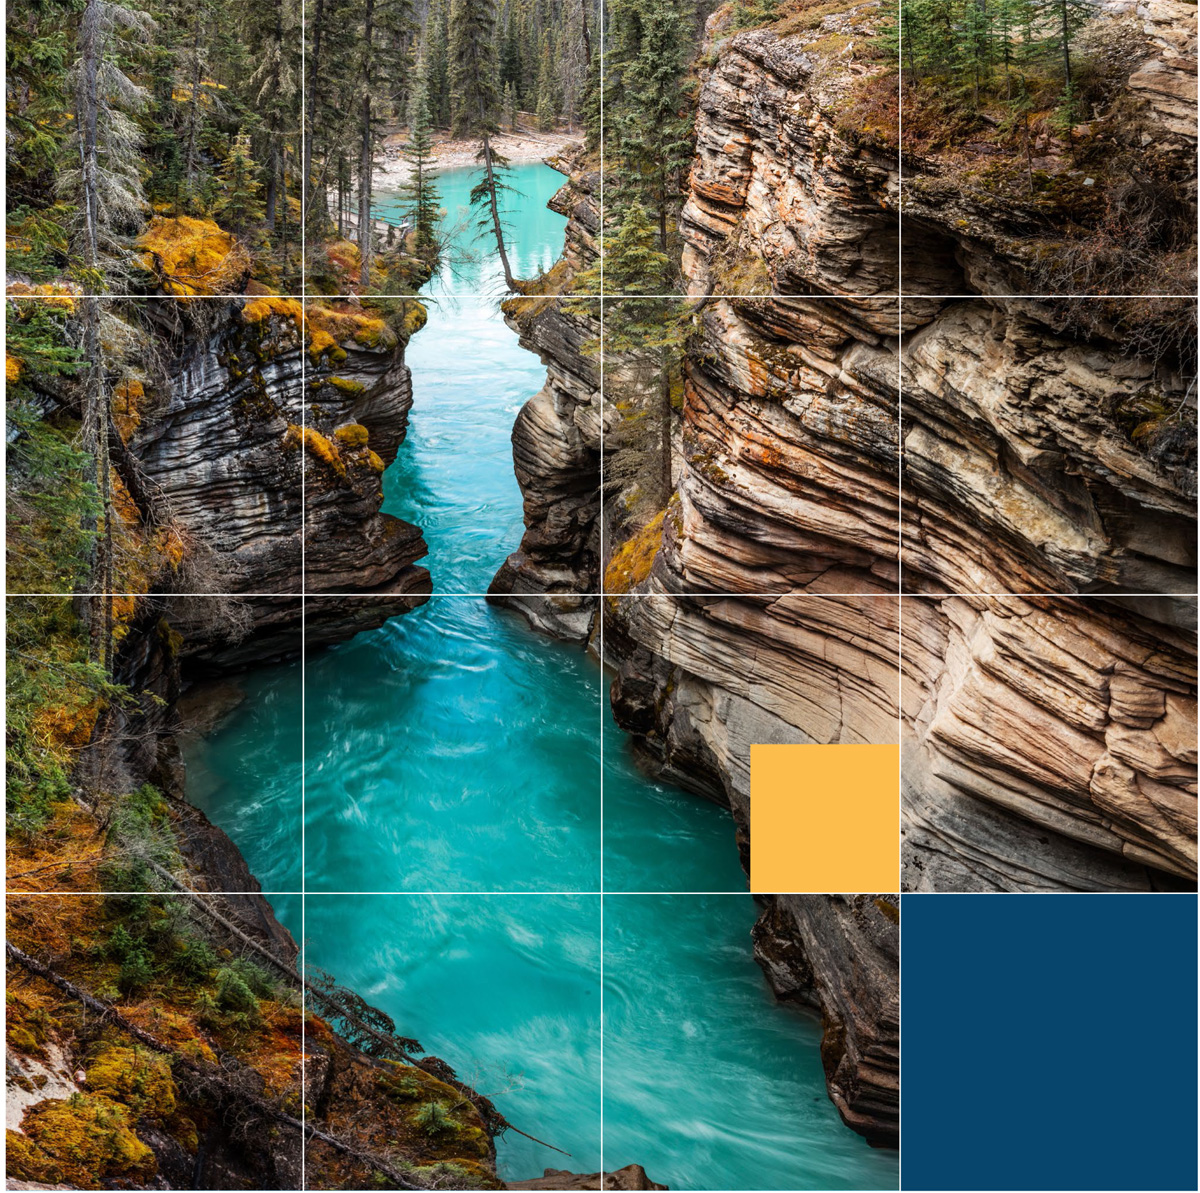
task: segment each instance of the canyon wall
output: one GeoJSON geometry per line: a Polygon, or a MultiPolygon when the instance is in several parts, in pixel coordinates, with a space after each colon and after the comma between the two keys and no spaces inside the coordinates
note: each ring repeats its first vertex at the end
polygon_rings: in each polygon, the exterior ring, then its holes
{"type": "MultiPolygon", "coordinates": [[[[825,37],[873,20],[866,5],[786,37],[766,29],[713,40],[701,73],[695,162],[681,222],[687,287],[702,299],[685,363],[676,483],[650,573],[606,602],[606,653],[617,668],[614,712],[674,780],[731,807],[744,846],[749,835],[748,746],[751,741],[897,741],[904,745],[905,888],[917,890],[1150,890],[1195,882],[1195,407],[1188,299],[1050,301],[971,295],[972,285],[1020,267],[957,218],[927,210],[905,239],[905,291],[953,286],[957,299],[867,297],[893,287],[899,200],[880,137],[863,134],[861,87],[883,77],[877,62],[831,72],[825,37]],[[921,266],[922,256],[953,266],[953,279],[921,266]],[[729,262],[756,259],[763,269],[730,275],[729,262]]],[[[1130,137],[1166,118],[1152,103],[1127,113],[1130,137]]],[[[1162,36],[1145,51],[1151,65],[1164,54],[1162,36]]],[[[1185,41],[1195,17],[1175,13],[1185,41]]]]}
{"type": "MultiPolygon", "coordinates": [[[[948,155],[909,146],[900,187],[895,78],[872,48],[879,9],[870,3],[729,37],[715,14],[698,67],[696,153],[680,220],[684,288],[695,302],[673,438],[673,496],[657,517],[628,515],[625,453],[612,377],[605,393],[600,510],[573,488],[595,475],[595,391],[590,381],[523,414],[513,441],[527,509],[527,540],[498,587],[512,592],[512,569],[551,559],[573,594],[604,584],[603,631],[590,639],[613,670],[613,713],[657,774],[730,809],[745,864],[752,844],[748,745],[759,742],[900,742],[904,759],[902,889],[913,891],[1154,891],[1192,888],[1196,860],[1195,395],[1189,299],[1043,301],[1020,298],[1073,214],[987,197],[948,155]]],[[[838,899],[771,898],[756,930],[759,955],[777,992],[822,1009],[831,1095],[849,1124],[880,1142],[895,1128],[894,1037],[884,981],[854,992],[843,976],[897,940],[885,912],[838,899]],[[861,914],[876,913],[877,938],[861,931],[861,914]]],[[[1109,162],[1140,145],[1185,192],[1196,135],[1187,101],[1195,11],[1168,1],[1124,7],[1121,94],[1093,132],[1109,162]]],[[[579,368],[546,306],[522,305],[515,325],[560,377],[579,368]]],[[[1038,166],[1062,193],[1084,194],[1062,145],[1049,143],[1038,166]]],[[[543,605],[526,595],[525,612],[542,628],[579,638],[543,605]]],[[[572,211],[588,184],[572,177],[572,211]]],[[[568,228],[568,260],[585,260],[568,228]]]]}
{"type": "Polygon", "coordinates": [[[428,572],[416,563],[427,551],[419,529],[382,512],[382,470],[394,460],[404,438],[413,395],[403,349],[408,336],[357,310],[311,304],[306,321],[297,303],[267,298],[244,302],[205,302],[205,320],[180,315],[176,300],[148,303],[150,340],[145,353],[164,357],[162,395],[127,443],[146,492],[184,539],[185,548],[180,587],[192,592],[233,594],[242,608],[241,631],[231,639],[229,620],[204,616],[202,598],[180,615],[184,655],[211,670],[297,653],[302,593],[368,593],[387,598],[337,609],[337,602],[316,602],[307,629],[309,642],[337,641],[413,607],[431,590],[428,572]]]}
{"type": "Polygon", "coordinates": [[[899,1066],[900,1056],[898,899],[893,895],[808,896],[783,894],[766,896],[764,909],[753,931],[755,955],[777,997],[812,1007],[821,1015],[824,1029],[822,1056],[830,1095],[845,1121],[876,1146],[899,1146],[899,1066]]]}

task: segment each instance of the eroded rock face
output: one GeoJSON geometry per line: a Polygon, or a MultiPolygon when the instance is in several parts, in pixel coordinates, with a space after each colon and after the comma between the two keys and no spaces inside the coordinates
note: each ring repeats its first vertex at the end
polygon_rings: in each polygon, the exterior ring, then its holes
{"type": "Polygon", "coordinates": [[[629,1165],[620,1169],[604,1173],[580,1174],[558,1169],[545,1168],[543,1177],[527,1181],[509,1182],[505,1187],[509,1189],[538,1190],[665,1190],[670,1187],[651,1181],[641,1165],[629,1165]]]}
{"type": "Polygon", "coordinates": [[[910,890],[1125,890],[1184,889],[1194,883],[1196,868],[1196,700],[1194,601],[1178,601],[1176,624],[1143,617],[1116,602],[1098,598],[949,597],[905,599],[904,773],[904,883],[910,890]]]}
{"type": "Polygon", "coordinates": [[[770,29],[744,32],[715,45],[727,13],[714,14],[707,27],[709,45],[718,56],[713,67],[702,71],[696,126],[696,157],[679,228],[686,242],[682,262],[689,293],[825,293],[863,296],[896,291],[898,267],[898,154],[882,145],[852,144],[838,127],[837,114],[848,85],[882,68],[838,58],[832,63],[823,45],[831,36],[865,43],[874,35],[879,6],[869,1],[823,19],[819,27],[799,35],[780,37],[770,29]]]}
{"type": "MultiPolygon", "coordinates": [[[[297,653],[302,592],[372,593],[395,598],[375,602],[376,624],[413,606],[430,588],[428,572],[414,564],[427,552],[419,529],[381,512],[381,469],[393,461],[404,438],[412,395],[402,345],[392,342],[369,348],[351,341],[340,347],[345,358],[335,365],[311,357],[292,319],[280,315],[247,324],[239,304],[229,303],[211,324],[185,339],[186,349],[171,361],[168,398],[128,444],[159,506],[189,541],[182,586],[191,591],[244,595],[253,629],[243,626],[233,640],[201,615],[180,626],[187,651],[217,667],[297,653]],[[339,428],[365,427],[366,437],[341,441],[339,428]]],[[[332,641],[369,627],[361,619],[338,630],[336,613],[327,609],[314,627],[313,641],[332,641]]],[[[162,351],[172,352],[167,326],[176,313],[168,305],[161,307],[162,351]]]]}
{"type": "Polygon", "coordinates": [[[777,997],[811,1006],[821,1014],[824,1030],[821,1053],[829,1094],[847,1124],[877,1146],[899,1146],[899,1066],[900,1044],[899,997],[899,902],[894,895],[779,895],[765,896],[763,910],[753,930],[755,956],[777,997]]]}
{"type": "Polygon", "coordinates": [[[749,830],[748,762],[751,742],[904,741],[906,883],[914,889],[1144,890],[1194,881],[1196,816],[1194,599],[1147,599],[1134,593],[1192,591],[1195,573],[1194,450],[1186,427],[1158,452],[1141,447],[1118,418],[1122,404],[1146,395],[1186,407],[1186,386],[1167,361],[1156,362],[1093,330],[1086,338],[1056,330],[1056,312],[1030,303],[976,300],[947,304],[900,342],[879,327],[881,308],[868,303],[848,318],[844,302],[778,299],[711,302],[702,313],[703,341],[688,363],[681,475],[650,578],[609,606],[605,650],[618,669],[614,714],[676,782],[730,805],[744,846],[749,830]],[[900,500],[894,460],[903,433],[907,481],[900,500]],[[1082,595],[1049,599],[1006,596],[1040,589],[1082,595]],[[937,599],[953,590],[981,594],[967,601],[937,599]],[[896,596],[901,531],[903,599],[896,596]]]}
{"type": "MultiPolygon", "coordinates": [[[[504,563],[489,586],[490,598],[518,609],[538,628],[568,640],[586,641],[593,626],[599,581],[601,446],[599,361],[595,350],[600,334],[598,306],[576,300],[567,305],[553,296],[512,299],[504,304],[505,319],[519,335],[522,346],[536,353],[547,366],[546,383],[521,409],[512,432],[514,469],[523,494],[525,530],[520,546],[504,563]]],[[[591,194],[591,175],[577,173],[558,193],[550,205],[568,215],[565,255],[553,270],[567,280],[594,260],[598,208],[591,194]]],[[[557,168],[569,168],[570,162],[555,162],[557,168]]]]}

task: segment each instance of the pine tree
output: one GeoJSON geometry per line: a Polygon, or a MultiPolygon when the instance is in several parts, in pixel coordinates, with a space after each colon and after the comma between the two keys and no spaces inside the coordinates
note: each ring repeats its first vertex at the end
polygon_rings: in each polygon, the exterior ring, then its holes
{"type": "Polygon", "coordinates": [[[433,0],[430,8],[426,30],[426,56],[428,67],[430,116],[435,128],[448,128],[451,123],[451,112],[448,34],[448,13],[447,0],[433,0]]]}
{"type": "Polygon", "coordinates": [[[222,191],[215,211],[233,231],[240,231],[262,218],[263,208],[260,197],[261,188],[258,178],[259,170],[251,155],[249,134],[240,134],[231,141],[228,154],[219,172],[222,191]]]}
{"type": "Polygon", "coordinates": [[[612,47],[608,56],[609,83],[606,93],[615,97],[605,110],[606,129],[611,129],[610,159],[616,168],[620,188],[639,201],[653,214],[659,230],[659,251],[669,255],[669,227],[673,209],[680,204],[683,180],[691,160],[692,117],[682,98],[683,79],[690,62],[696,17],[694,0],[612,0],[609,6],[612,47]]]}
{"type": "Polygon", "coordinates": [[[426,62],[421,58],[415,71],[409,97],[408,119],[409,131],[404,153],[411,170],[409,179],[401,189],[402,198],[408,203],[414,229],[414,244],[417,255],[432,263],[437,253],[437,232],[440,198],[431,176],[433,149],[429,111],[426,62]]]}
{"type": "Polygon", "coordinates": [[[536,112],[539,130],[546,131],[553,129],[559,109],[559,98],[557,92],[557,80],[548,35],[543,33],[537,88],[537,103],[536,112]]]}
{"type": "Polygon", "coordinates": [[[499,209],[499,193],[506,188],[503,177],[508,162],[492,148],[491,138],[497,130],[498,97],[495,68],[495,0],[452,0],[449,36],[450,72],[455,136],[476,136],[479,141],[478,159],[483,166],[483,177],[470,194],[470,205],[484,209],[481,225],[489,228],[495,239],[508,291],[518,290],[507,255],[499,209]]]}
{"type": "Polygon", "coordinates": [[[603,283],[599,264],[577,278],[576,289],[583,293],[619,294],[627,297],[608,302],[604,323],[603,357],[630,357],[642,361],[654,377],[657,400],[652,414],[655,428],[651,488],[658,508],[665,508],[673,489],[672,470],[673,385],[681,366],[689,328],[690,311],[684,299],[670,296],[667,288],[671,277],[670,259],[657,246],[657,230],[644,206],[635,199],[614,219],[615,230],[605,234],[602,248],[603,283]]]}

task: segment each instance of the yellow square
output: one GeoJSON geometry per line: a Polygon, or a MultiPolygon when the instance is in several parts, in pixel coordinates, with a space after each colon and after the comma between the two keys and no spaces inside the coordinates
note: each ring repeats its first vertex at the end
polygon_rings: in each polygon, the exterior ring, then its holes
{"type": "Polygon", "coordinates": [[[893,744],[751,745],[751,891],[763,893],[832,893],[895,892],[899,890],[899,746],[893,744]]]}

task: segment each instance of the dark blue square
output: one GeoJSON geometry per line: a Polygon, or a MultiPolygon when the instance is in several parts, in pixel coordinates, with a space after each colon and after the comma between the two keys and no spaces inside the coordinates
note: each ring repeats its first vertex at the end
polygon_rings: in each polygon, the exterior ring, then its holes
{"type": "Polygon", "coordinates": [[[1197,901],[1195,895],[946,895],[906,895],[902,907],[902,1190],[1195,1190],[1197,1186],[1197,901]]]}

